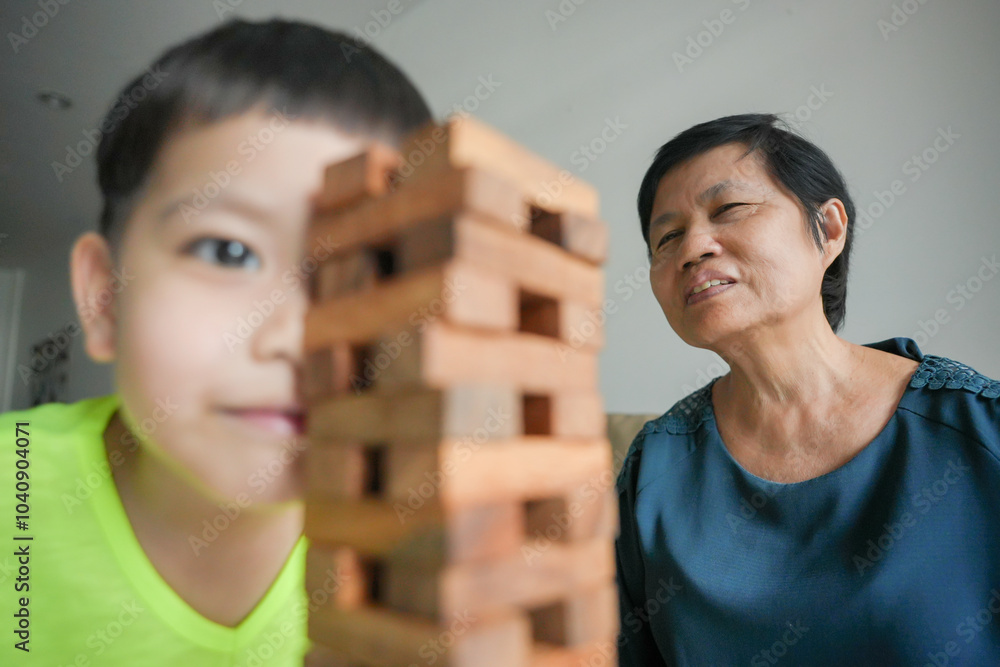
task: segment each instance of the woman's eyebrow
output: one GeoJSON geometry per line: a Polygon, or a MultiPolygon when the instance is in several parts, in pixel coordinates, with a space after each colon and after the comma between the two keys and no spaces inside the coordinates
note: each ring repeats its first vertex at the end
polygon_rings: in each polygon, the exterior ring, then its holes
{"type": "MultiPolygon", "coordinates": [[[[702,193],[698,195],[697,200],[701,205],[723,193],[731,190],[738,191],[750,192],[754,190],[750,184],[737,180],[725,179],[705,189],[702,193]]],[[[672,220],[677,214],[671,210],[656,217],[650,224],[650,231],[672,220]]]]}
{"type": "Polygon", "coordinates": [[[649,232],[651,233],[658,227],[667,223],[675,217],[676,213],[671,212],[667,212],[660,215],[650,223],[649,232]]]}
{"type": "Polygon", "coordinates": [[[724,192],[731,189],[736,189],[737,185],[736,183],[728,179],[726,179],[715,184],[706,189],[698,197],[698,202],[703,204],[724,192]]]}
{"type": "Polygon", "coordinates": [[[760,187],[752,183],[740,180],[736,180],[726,179],[708,188],[699,195],[698,201],[703,204],[723,193],[730,191],[744,192],[750,194],[757,194],[761,192],[760,187]]]}

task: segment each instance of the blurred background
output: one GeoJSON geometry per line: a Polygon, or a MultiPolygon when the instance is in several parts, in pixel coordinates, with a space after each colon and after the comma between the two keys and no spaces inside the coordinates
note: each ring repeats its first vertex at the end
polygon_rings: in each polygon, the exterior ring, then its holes
{"type": "Polygon", "coordinates": [[[706,2],[578,0],[463,2],[459,0],[285,0],[135,0],[8,2],[2,7],[0,63],[0,410],[23,408],[38,400],[72,401],[113,391],[111,369],[91,362],[83,350],[67,277],[69,252],[76,235],[95,228],[100,206],[93,153],[100,120],[126,82],[146,68],[165,48],[234,16],[257,19],[279,16],[315,22],[371,42],[411,76],[439,117],[459,108],[473,113],[515,140],[598,188],[611,234],[611,255],[607,266],[607,344],[601,358],[601,387],[610,412],[660,412],[727,368],[715,354],[688,347],[671,331],[648,287],[648,264],[633,203],[640,180],[658,146],[690,125],[734,112],[777,112],[828,152],[847,177],[859,212],[844,338],[861,344],[901,335],[914,338],[925,352],[956,358],[995,378],[1000,377],[1000,222],[995,208],[1000,162],[1000,75],[1000,4],[994,0],[853,0],[831,3],[784,0],[711,0],[706,2]]]}

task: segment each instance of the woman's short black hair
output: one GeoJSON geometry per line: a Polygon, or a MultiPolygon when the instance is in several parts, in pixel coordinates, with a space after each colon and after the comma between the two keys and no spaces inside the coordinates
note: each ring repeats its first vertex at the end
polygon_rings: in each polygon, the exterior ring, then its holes
{"type": "Polygon", "coordinates": [[[849,258],[852,245],[855,208],[842,175],[825,152],[817,146],[794,133],[775,114],[741,114],[720,118],[693,126],[677,135],[658,150],[641,183],[637,203],[643,237],[650,251],[649,227],[656,192],[662,178],[674,167],[714,148],[729,144],[742,144],[748,147],[743,157],[754,154],[762,161],[769,174],[801,203],[807,214],[806,225],[819,248],[826,236],[820,206],[831,198],[839,199],[843,203],[848,219],[845,243],[842,251],[825,272],[821,288],[821,295],[825,314],[833,330],[837,331],[842,326],[845,315],[849,258]]]}
{"type": "Polygon", "coordinates": [[[124,227],[156,157],[166,140],[181,127],[207,124],[257,108],[281,113],[289,117],[325,120],[348,134],[360,134],[398,144],[407,133],[432,119],[428,105],[404,73],[369,46],[345,34],[298,22],[277,19],[259,23],[234,20],[167,50],[153,65],[125,86],[100,125],[101,137],[97,155],[99,183],[104,198],[99,229],[114,250],[119,245],[124,227]]]}

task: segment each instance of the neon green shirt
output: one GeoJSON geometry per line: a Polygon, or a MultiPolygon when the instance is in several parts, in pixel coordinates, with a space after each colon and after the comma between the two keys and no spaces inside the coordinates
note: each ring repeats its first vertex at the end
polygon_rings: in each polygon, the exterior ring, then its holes
{"type": "Polygon", "coordinates": [[[120,401],[117,394],[66,404],[46,404],[29,410],[0,414],[0,523],[5,527],[0,534],[0,665],[37,665],[47,667],[102,667],[162,665],[173,667],[300,667],[306,649],[305,538],[300,539],[281,572],[257,607],[234,629],[209,620],[190,607],[157,573],[134,535],[113,480],[103,442],[103,432],[120,401]],[[17,473],[19,464],[16,422],[26,422],[29,478],[27,530],[17,528],[17,473]],[[24,639],[17,634],[22,598],[27,598],[28,632],[27,654],[14,646],[24,639]],[[28,560],[26,581],[18,559],[28,560]]]}

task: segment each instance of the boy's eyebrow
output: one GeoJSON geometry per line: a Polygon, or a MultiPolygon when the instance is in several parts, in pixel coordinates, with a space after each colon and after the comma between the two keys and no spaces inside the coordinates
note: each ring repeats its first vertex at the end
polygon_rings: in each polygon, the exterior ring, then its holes
{"type": "Polygon", "coordinates": [[[172,216],[180,210],[186,223],[190,223],[200,214],[213,209],[229,210],[251,221],[264,224],[272,217],[273,212],[255,202],[249,197],[241,196],[231,191],[224,191],[215,197],[207,198],[207,202],[199,207],[194,202],[195,196],[205,196],[197,192],[177,197],[164,206],[156,217],[156,221],[161,224],[165,222],[172,216]],[[184,205],[192,210],[181,210],[184,205]]]}

